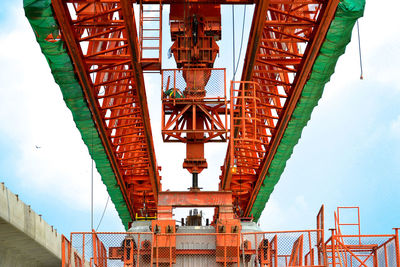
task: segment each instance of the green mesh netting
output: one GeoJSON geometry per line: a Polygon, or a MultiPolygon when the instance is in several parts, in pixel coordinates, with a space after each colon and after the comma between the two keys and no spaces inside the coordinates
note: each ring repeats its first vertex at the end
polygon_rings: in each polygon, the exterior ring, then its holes
{"type": "Polygon", "coordinates": [[[59,27],[55,19],[51,6],[51,0],[25,0],[23,2],[25,13],[34,31],[36,38],[49,65],[54,78],[56,82],[60,87],[65,103],[71,111],[76,125],[80,132],[83,140],[87,147],[91,156],[96,163],[96,167],[102,178],[103,182],[106,186],[111,199],[115,206],[126,229],[128,228],[128,224],[132,219],[118,184],[102,143],[95,126],[82,89],[75,74],[72,62],[66,50],[64,42],[61,40],[50,42],[45,39],[51,34],[55,39],[59,32],[59,27]]]}
{"type": "Polygon", "coordinates": [[[322,95],[325,85],[329,80],[334,71],[338,59],[345,51],[346,46],[350,42],[352,30],[355,23],[358,18],[362,17],[364,10],[365,0],[344,0],[339,3],[333,20],[327,33],[327,35],[313,66],[310,78],[303,89],[302,93],[275,154],[270,166],[267,174],[254,203],[251,212],[256,220],[259,219],[272,192],[280,177],[283,172],[287,162],[293,151],[294,146],[298,143],[303,129],[309,120],[312,112],[322,95]]]}

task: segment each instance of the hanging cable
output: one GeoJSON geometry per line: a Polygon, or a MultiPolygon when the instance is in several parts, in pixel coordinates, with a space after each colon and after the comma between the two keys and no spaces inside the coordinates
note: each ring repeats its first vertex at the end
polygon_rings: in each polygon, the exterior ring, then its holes
{"type": "Polygon", "coordinates": [[[358,19],[356,23],[357,25],[358,41],[359,53],[360,69],[360,80],[363,80],[363,75],[362,58],[361,49],[360,32],[359,27],[359,23],[358,19]]]}
{"type": "Polygon", "coordinates": [[[243,23],[242,25],[241,42],[239,52],[238,60],[236,64],[236,66],[234,71],[234,75],[235,77],[238,69],[238,68],[241,56],[244,36],[245,21],[246,17],[246,5],[244,5],[243,23]]]}
{"type": "MultiPolygon", "coordinates": [[[[91,230],[95,229],[93,227],[94,214],[93,216],[94,211],[93,204],[94,201],[93,200],[94,191],[93,188],[93,157],[91,157],[91,230]]],[[[92,131],[91,142],[91,151],[93,154],[93,133],[92,131]]]]}
{"type": "Polygon", "coordinates": [[[110,196],[108,196],[103,212],[98,224],[96,228],[96,232],[97,232],[100,226],[106,211],[108,205],[109,199],[110,201],[110,196]]]}
{"type": "Polygon", "coordinates": [[[232,80],[235,81],[235,66],[236,62],[235,57],[235,20],[234,5],[232,5],[232,41],[233,49],[232,53],[233,59],[233,63],[232,68],[233,72],[233,76],[232,80]]]}
{"type": "MultiPolygon", "coordinates": [[[[94,228],[94,191],[93,184],[94,186],[93,179],[93,172],[94,166],[93,153],[93,132],[92,130],[91,139],[91,152],[90,150],[91,158],[91,227],[90,231],[92,231],[94,228]]],[[[93,71],[92,78],[92,85],[95,81],[95,75],[93,71]]],[[[95,50],[95,46],[93,42],[92,44],[92,52],[93,54],[95,50]]],[[[96,14],[96,3],[94,3],[94,14],[96,14]]]]}

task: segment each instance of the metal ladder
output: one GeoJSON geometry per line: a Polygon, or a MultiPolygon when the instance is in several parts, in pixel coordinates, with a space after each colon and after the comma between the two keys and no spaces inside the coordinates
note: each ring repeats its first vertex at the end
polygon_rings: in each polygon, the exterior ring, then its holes
{"type": "Polygon", "coordinates": [[[157,4],[147,4],[143,5],[142,1],[140,1],[140,23],[139,30],[140,52],[140,60],[142,67],[143,71],[150,72],[157,72],[161,70],[162,46],[162,6],[161,1],[157,4]]]}

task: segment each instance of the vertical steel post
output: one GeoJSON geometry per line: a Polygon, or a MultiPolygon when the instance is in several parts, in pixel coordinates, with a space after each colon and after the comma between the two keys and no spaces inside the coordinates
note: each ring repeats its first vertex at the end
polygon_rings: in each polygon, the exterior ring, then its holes
{"type": "Polygon", "coordinates": [[[227,258],[226,243],[226,233],[223,233],[224,239],[224,244],[223,242],[224,248],[224,267],[228,266],[227,265],[227,258]]]}
{"type": "MultiPolygon", "coordinates": [[[[96,245],[95,232],[93,228],[92,230],[92,246],[93,256],[93,260],[94,264],[97,264],[97,256],[96,245]]],[[[83,245],[84,247],[84,244],[83,245]]]]}
{"type": "Polygon", "coordinates": [[[150,259],[150,266],[153,266],[153,260],[154,244],[154,235],[155,234],[151,233],[151,243],[150,250],[151,248],[150,255],[151,258],[150,259]]]}
{"type": "MultiPolygon", "coordinates": [[[[388,263],[387,254],[386,243],[384,246],[384,250],[385,262],[385,266],[388,267],[388,263]]],[[[376,255],[376,252],[375,253],[376,255]]]]}
{"type": "Polygon", "coordinates": [[[396,266],[399,267],[400,267],[400,251],[399,246],[400,248],[399,243],[399,231],[398,233],[399,228],[394,228],[395,232],[395,240],[396,256],[396,266]]]}
{"type": "MultiPolygon", "coordinates": [[[[331,249],[332,253],[331,251],[332,259],[332,266],[335,267],[336,267],[336,257],[335,252],[336,254],[335,243],[336,239],[334,238],[336,238],[334,233],[336,229],[330,229],[332,233],[331,234],[331,249]]],[[[335,221],[335,227],[336,225],[336,219],[335,221]]],[[[336,217],[336,212],[335,214],[335,219],[336,217]]],[[[328,266],[328,263],[327,264],[328,266]]]]}
{"type": "Polygon", "coordinates": [[[169,262],[170,262],[169,266],[172,267],[172,248],[171,239],[171,235],[168,235],[169,252],[169,262]]]}
{"type": "Polygon", "coordinates": [[[62,241],[61,246],[62,256],[61,254],[62,258],[62,267],[65,267],[65,238],[62,234],[62,241]]]}
{"type": "Polygon", "coordinates": [[[239,267],[240,265],[240,235],[239,233],[235,235],[237,235],[237,263],[239,267]]]}
{"type": "Polygon", "coordinates": [[[140,266],[140,232],[138,235],[137,251],[137,264],[135,265],[140,266]]]}

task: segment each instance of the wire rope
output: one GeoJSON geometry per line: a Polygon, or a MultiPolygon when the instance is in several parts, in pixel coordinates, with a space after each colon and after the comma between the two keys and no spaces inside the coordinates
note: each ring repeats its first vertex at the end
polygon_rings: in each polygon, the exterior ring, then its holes
{"type": "Polygon", "coordinates": [[[357,25],[358,41],[359,54],[360,68],[360,80],[363,80],[363,73],[362,58],[361,49],[360,32],[359,27],[359,23],[358,19],[356,23],[357,25]]]}
{"type": "Polygon", "coordinates": [[[235,56],[235,14],[234,5],[232,5],[232,47],[233,45],[232,51],[233,66],[232,64],[233,77],[232,80],[235,81],[235,67],[236,63],[235,56]]]}
{"type": "MultiPolygon", "coordinates": [[[[95,228],[93,228],[94,216],[94,210],[93,206],[94,202],[94,196],[93,198],[94,193],[93,184],[93,165],[94,165],[93,161],[93,157],[91,157],[91,230],[95,228]]],[[[92,131],[91,140],[91,151],[93,154],[93,133],[92,131]]]]}
{"type": "Polygon", "coordinates": [[[109,200],[110,200],[110,196],[108,196],[103,212],[101,217],[97,226],[96,231],[97,232],[101,224],[107,208],[109,200]]]}
{"type": "Polygon", "coordinates": [[[244,5],[244,9],[243,20],[242,26],[241,41],[239,52],[238,60],[236,64],[236,66],[234,71],[234,75],[235,77],[238,69],[238,68],[241,56],[243,44],[245,23],[246,15],[246,5],[244,5]]]}

